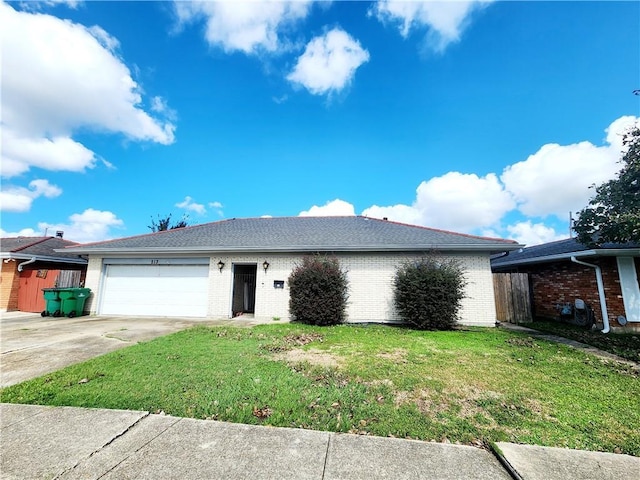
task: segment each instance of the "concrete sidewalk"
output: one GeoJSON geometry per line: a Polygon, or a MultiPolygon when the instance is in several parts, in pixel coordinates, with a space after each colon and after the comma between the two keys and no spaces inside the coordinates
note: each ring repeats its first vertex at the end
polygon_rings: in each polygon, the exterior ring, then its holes
{"type": "Polygon", "coordinates": [[[3,479],[122,479],[319,479],[506,479],[584,479],[615,480],[636,479],[640,477],[640,459],[631,456],[505,444],[499,444],[506,467],[490,452],[475,447],[284,428],[277,428],[188,419],[131,411],[0,404],[1,445],[0,472],[3,479]]]}

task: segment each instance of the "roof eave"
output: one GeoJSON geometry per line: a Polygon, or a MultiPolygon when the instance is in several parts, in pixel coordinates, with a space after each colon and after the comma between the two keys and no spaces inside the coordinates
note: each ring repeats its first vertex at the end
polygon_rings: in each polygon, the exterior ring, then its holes
{"type": "Polygon", "coordinates": [[[630,248],[628,249],[594,249],[581,251],[569,252],[560,254],[550,255],[496,263],[493,267],[497,268],[522,265],[540,263],[547,263],[560,260],[569,260],[573,257],[585,257],[608,256],[640,256],[640,248],[630,248]]]}
{"type": "Polygon", "coordinates": [[[231,246],[183,247],[158,247],[136,248],[93,248],[87,249],[70,247],[63,250],[66,252],[87,255],[119,254],[128,255],[169,254],[235,253],[248,252],[275,253],[290,252],[294,253],[317,252],[417,252],[440,251],[473,252],[502,252],[516,250],[524,246],[519,244],[510,244],[494,243],[482,245],[452,244],[392,245],[349,245],[315,246],[311,245],[267,247],[261,246],[231,246]]]}

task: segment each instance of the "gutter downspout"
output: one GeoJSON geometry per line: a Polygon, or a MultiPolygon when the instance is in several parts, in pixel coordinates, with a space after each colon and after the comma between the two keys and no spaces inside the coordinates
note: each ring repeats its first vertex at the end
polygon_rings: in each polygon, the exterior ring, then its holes
{"type": "Polygon", "coordinates": [[[590,267],[595,269],[597,283],[602,316],[603,320],[603,328],[602,333],[604,334],[609,333],[610,329],[604,288],[601,269],[598,265],[588,263],[578,260],[575,256],[571,256],[571,261],[575,263],[590,267]]]}
{"type": "Polygon", "coordinates": [[[22,272],[23,270],[23,266],[36,262],[36,257],[34,256],[30,259],[28,260],[19,264],[18,264],[17,268],[18,272],[22,272]]]}

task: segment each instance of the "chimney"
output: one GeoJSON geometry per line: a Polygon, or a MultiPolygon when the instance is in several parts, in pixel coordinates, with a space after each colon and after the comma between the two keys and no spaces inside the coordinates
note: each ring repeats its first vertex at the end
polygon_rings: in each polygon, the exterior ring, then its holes
{"type": "Polygon", "coordinates": [[[64,233],[63,231],[62,231],[56,231],[56,238],[61,238],[62,240],[64,233]]]}

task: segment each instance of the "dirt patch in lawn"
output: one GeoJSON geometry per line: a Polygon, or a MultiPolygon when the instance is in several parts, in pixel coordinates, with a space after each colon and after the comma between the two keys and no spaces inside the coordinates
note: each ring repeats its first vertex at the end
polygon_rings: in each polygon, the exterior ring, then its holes
{"type": "Polygon", "coordinates": [[[325,351],[313,348],[306,350],[296,348],[286,351],[277,353],[273,355],[273,359],[284,361],[291,364],[309,363],[311,365],[325,367],[338,367],[340,364],[340,359],[337,357],[325,351]]]}
{"type": "Polygon", "coordinates": [[[394,362],[394,363],[403,364],[407,363],[407,357],[406,359],[408,353],[406,349],[400,349],[402,348],[394,350],[393,352],[385,352],[375,355],[380,358],[394,362]]]}
{"type": "Polygon", "coordinates": [[[298,346],[302,346],[306,345],[315,341],[322,342],[323,340],[323,335],[316,333],[297,333],[295,334],[289,334],[284,337],[284,341],[287,345],[298,346]]]}

